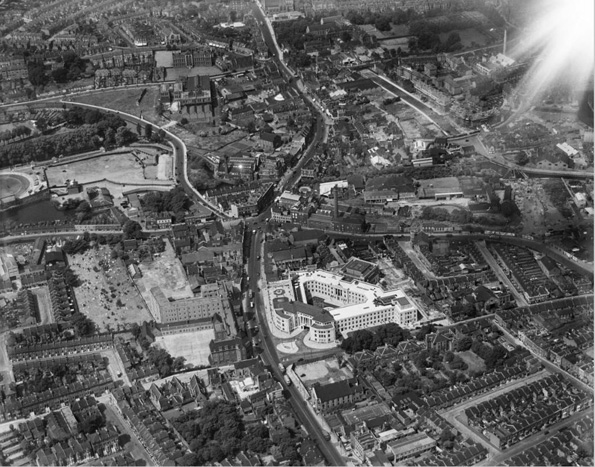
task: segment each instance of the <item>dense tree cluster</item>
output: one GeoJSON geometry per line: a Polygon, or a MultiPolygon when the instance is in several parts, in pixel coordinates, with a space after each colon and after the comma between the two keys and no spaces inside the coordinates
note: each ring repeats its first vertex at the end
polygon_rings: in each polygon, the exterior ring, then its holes
{"type": "Polygon", "coordinates": [[[85,60],[81,58],[72,51],[67,51],[57,60],[62,62],[62,67],[55,69],[51,74],[52,79],[57,83],[65,83],[79,79],[84,72],[90,60],[85,60]]]}
{"type": "Polygon", "coordinates": [[[301,18],[296,20],[290,21],[278,22],[274,23],[275,33],[278,38],[281,38],[280,45],[296,50],[303,50],[304,42],[315,38],[309,37],[306,32],[308,25],[313,24],[312,22],[304,18],[301,18]]]}
{"type": "Polygon", "coordinates": [[[183,189],[178,186],[168,192],[152,192],[146,195],[142,200],[143,206],[146,211],[159,213],[164,212],[173,212],[175,215],[177,223],[184,219],[184,214],[190,207],[192,203],[183,189]]]}
{"type": "Polygon", "coordinates": [[[95,433],[99,429],[106,425],[106,419],[104,415],[99,411],[95,411],[95,412],[84,418],[81,422],[79,426],[80,431],[85,432],[83,433],[88,434],[95,433]]]}
{"type": "Polygon", "coordinates": [[[412,21],[419,19],[419,14],[411,8],[404,10],[398,8],[391,12],[374,12],[369,10],[365,11],[355,10],[348,11],[344,16],[353,24],[359,25],[368,24],[374,24],[376,28],[382,31],[388,30],[391,28],[385,29],[387,22],[399,25],[400,24],[407,24],[412,21]]]}
{"type": "Polygon", "coordinates": [[[492,368],[503,366],[505,360],[507,356],[507,350],[499,344],[492,346],[487,345],[475,339],[470,349],[477,355],[484,360],[485,364],[488,369],[494,369],[492,368]]]}
{"type": "Polygon", "coordinates": [[[132,220],[128,220],[123,226],[124,238],[127,239],[138,239],[142,238],[142,229],[141,225],[137,222],[132,220]]]}
{"type": "Polygon", "coordinates": [[[7,143],[18,138],[22,138],[30,136],[32,132],[31,128],[24,125],[19,125],[12,129],[13,130],[8,130],[0,132],[0,142],[7,143]]]}
{"type": "Polygon", "coordinates": [[[76,273],[69,267],[71,266],[67,266],[64,270],[63,272],[63,276],[65,281],[68,286],[73,287],[77,287],[81,285],[81,283],[80,279],[76,273]]]}
{"type": "Polygon", "coordinates": [[[81,238],[74,240],[67,240],[62,247],[64,252],[70,255],[75,254],[84,253],[92,247],[92,242],[96,245],[103,245],[107,244],[114,245],[118,244],[122,240],[122,235],[104,235],[85,232],[85,235],[81,238]]]}
{"type": "Polygon", "coordinates": [[[394,323],[388,323],[377,328],[374,332],[365,329],[353,332],[350,337],[344,340],[341,345],[342,349],[351,354],[363,350],[375,350],[379,347],[386,344],[395,346],[402,341],[408,340],[411,337],[409,331],[403,329],[394,323]]]}
{"type": "Polygon", "coordinates": [[[222,400],[206,402],[204,406],[198,413],[194,412],[185,414],[172,421],[173,424],[184,439],[189,443],[192,453],[187,455],[183,460],[183,465],[205,465],[221,461],[226,457],[235,455],[240,452],[244,428],[241,417],[235,404],[222,400]]]}
{"type": "MultiPolygon", "coordinates": [[[[443,43],[438,33],[450,31],[457,28],[456,26],[457,22],[438,23],[438,24],[425,21],[415,21],[410,26],[409,33],[413,36],[409,42],[409,46],[413,51],[420,50],[431,50],[437,53],[442,52],[452,52],[460,49],[463,47],[460,36],[456,31],[451,32],[443,43]]],[[[470,27],[473,24],[469,24],[460,28],[470,27]]]]}
{"type": "Polygon", "coordinates": [[[116,145],[128,144],[136,139],[136,135],[126,128],[126,123],[117,115],[101,113],[95,110],[76,107],[65,112],[64,117],[68,125],[78,127],[70,131],[53,135],[44,135],[31,139],[0,148],[0,168],[35,161],[42,161],[65,155],[75,154],[98,149],[105,145],[108,149],[116,145]]]}
{"type": "Polygon", "coordinates": [[[57,58],[57,63],[62,63],[61,67],[57,68],[50,73],[46,69],[44,64],[36,61],[30,61],[28,65],[29,81],[35,86],[44,86],[52,80],[59,84],[65,83],[79,79],[84,72],[87,66],[90,62],[80,57],[73,51],[67,51],[62,56],[57,58]]]}
{"type": "Polygon", "coordinates": [[[89,318],[85,315],[80,312],[75,312],[70,316],[69,323],[73,326],[78,337],[86,337],[94,335],[97,331],[97,327],[95,323],[89,318]]]}
{"type": "Polygon", "coordinates": [[[219,400],[206,402],[202,409],[198,412],[187,413],[173,420],[173,425],[189,444],[192,451],[179,461],[180,465],[211,465],[215,462],[219,462],[228,457],[233,457],[241,451],[264,454],[271,450],[288,459],[291,465],[300,465],[300,456],[297,450],[297,438],[288,430],[279,436],[278,444],[274,447],[269,437],[269,431],[267,427],[261,424],[245,427],[236,405],[230,402],[219,400]]]}
{"type": "Polygon", "coordinates": [[[43,63],[36,62],[30,61],[27,66],[28,70],[28,74],[29,80],[33,86],[43,86],[50,82],[50,78],[46,72],[45,67],[43,63]]]}
{"type": "Polygon", "coordinates": [[[473,343],[473,339],[469,336],[463,336],[462,338],[455,342],[455,350],[458,351],[465,351],[471,349],[471,347],[473,343]]]}

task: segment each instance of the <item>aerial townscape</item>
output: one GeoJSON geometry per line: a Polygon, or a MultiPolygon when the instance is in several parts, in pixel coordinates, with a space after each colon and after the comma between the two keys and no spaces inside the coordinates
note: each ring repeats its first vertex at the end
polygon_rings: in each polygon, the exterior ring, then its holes
{"type": "Polygon", "coordinates": [[[594,1],[587,0],[0,0],[0,465],[5,466],[590,466],[594,465],[594,1]]]}

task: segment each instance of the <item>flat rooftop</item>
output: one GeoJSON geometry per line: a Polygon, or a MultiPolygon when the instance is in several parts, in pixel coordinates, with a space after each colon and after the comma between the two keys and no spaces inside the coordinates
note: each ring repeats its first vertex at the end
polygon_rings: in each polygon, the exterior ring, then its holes
{"type": "Polygon", "coordinates": [[[444,178],[439,178],[423,180],[419,180],[420,186],[420,190],[426,194],[426,196],[434,196],[435,194],[450,193],[462,193],[461,185],[457,177],[442,177],[444,178]]]}
{"type": "MultiPolygon", "coordinates": [[[[334,303],[340,307],[329,311],[335,320],[341,320],[360,315],[364,313],[392,306],[393,300],[396,300],[401,308],[409,306],[413,306],[410,301],[402,290],[396,290],[385,292],[382,288],[363,281],[352,281],[344,280],[342,276],[327,271],[317,270],[316,271],[303,273],[298,276],[299,286],[300,290],[305,289],[305,283],[311,281],[315,281],[333,286],[340,289],[363,295],[363,300],[359,303],[353,303],[346,306],[334,303]]],[[[307,296],[304,292],[302,296],[307,296]]]]}

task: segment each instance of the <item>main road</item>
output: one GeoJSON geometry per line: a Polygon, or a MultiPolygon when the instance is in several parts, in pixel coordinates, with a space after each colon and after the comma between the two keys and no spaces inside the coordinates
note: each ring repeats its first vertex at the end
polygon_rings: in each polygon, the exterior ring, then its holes
{"type": "Polygon", "coordinates": [[[248,261],[248,285],[254,293],[254,301],[256,309],[256,318],[260,332],[263,351],[261,358],[270,366],[271,370],[280,381],[284,388],[290,395],[289,401],[294,411],[310,436],[316,441],[320,449],[330,465],[346,465],[345,461],[330,442],[326,441],[322,430],[314,416],[305,405],[306,403],[294,385],[287,386],[284,381],[283,375],[278,366],[280,361],[277,355],[274,344],[267,326],[267,320],[265,316],[261,316],[258,310],[264,310],[264,301],[259,290],[258,281],[260,277],[260,265],[261,243],[263,239],[263,233],[258,229],[254,234],[246,233],[251,236],[250,255],[248,261]]]}
{"type": "Polygon", "coordinates": [[[292,189],[301,177],[301,169],[311,158],[314,154],[319,144],[327,139],[328,135],[328,127],[326,121],[326,117],[308,94],[302,91],[296,82],[296,78],[294,72],[284,63],[282,52],[274,36],[274,32],[268,19],[262,10],[260,3],[256,2],[253,6],[253,12],[256,17],[266,43],[274,59],[285,78],[290,84],[307,102],[312,112],[316,114],[315,134],[310,145],[306,150],[295,167],[279,182],[278,189],[281,193],[286,188],[292,189]]]}

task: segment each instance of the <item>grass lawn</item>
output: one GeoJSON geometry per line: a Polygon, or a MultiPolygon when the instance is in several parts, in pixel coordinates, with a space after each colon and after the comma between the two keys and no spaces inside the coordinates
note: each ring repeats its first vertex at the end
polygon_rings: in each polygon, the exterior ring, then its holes
{"type": "Polygon", "coordinates": [[[101,106],[116,110],[122,111],[133,115],[138,116],[142,113],[143,118],[153,123],[160,124],[166,123],[164,119],[160,118],[155,111],[155,105],[159,96],[159,89],[155,86],[148,86],[145,88],[140,87],[103,91],[72,97],[72,102],[78,102],[101,106]],[[143,89],[148,89],[138,106],[137,101],[140,97],[143,89]]]}
{"type": "Polygon", "coordinates": [[[468,350],[463,352],[456,352],[458,356],[467,363],[468,367],[468,372],[475,371],[485,371],[486,367],[484,361],[472,351],[468,350]]]}

